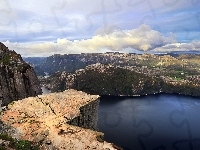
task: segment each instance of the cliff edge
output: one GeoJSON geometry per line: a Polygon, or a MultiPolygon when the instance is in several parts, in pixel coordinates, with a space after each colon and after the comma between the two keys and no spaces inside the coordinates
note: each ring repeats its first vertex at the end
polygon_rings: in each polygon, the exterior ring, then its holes
{"type": "Polygon", "coordinates": [[[102,140],[103,133],[98,132],[90,129],[96,129],[97,123],[97,113],[99,101],[99,95],[90,95],[80,91],[72,90],[68,90],[63,92],[57,93],[53,93],[45,95],[40,95],[37,97],[31,97],[23,99],[24,100],[15,101],[8,105],[8,109],[2,112],[1,118],[3,126],[7,127],[0,132],[5,132],[14,138],[19,139],[28,140],[40,145],[39,149],[60,149],[58,150],[67,149],[96,149],[100,150],[107,149],[115,149],[113,145],[102,140]]]}
{"type": "Polygon", "coordinates": [[[11,101],[16,100],[22,99],[30,96],[34,96],[38,95],[42,93],[39,81],[32,67],[28,64],[24,62],[21,56],[14,51],[9,50],[4,44],[0,42],[0,101],[2,101],[2,106],[9,104],[11,101]]]}

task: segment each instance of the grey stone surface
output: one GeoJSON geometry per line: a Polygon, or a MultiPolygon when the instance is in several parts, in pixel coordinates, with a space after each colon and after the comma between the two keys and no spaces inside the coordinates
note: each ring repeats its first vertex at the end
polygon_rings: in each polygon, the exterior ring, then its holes
{"type": "Polygon", "coordinates": [[[80,110],[80,115],[77,117],[76,117],[68,122],[69,124],[74,125],[81,127],[90,129],[95,130],[97,130],[98,113],[99,100],[100,102],[99,97],[96,101],[90,102],[90,103],[86,105],[81,107],[80,110]]]}

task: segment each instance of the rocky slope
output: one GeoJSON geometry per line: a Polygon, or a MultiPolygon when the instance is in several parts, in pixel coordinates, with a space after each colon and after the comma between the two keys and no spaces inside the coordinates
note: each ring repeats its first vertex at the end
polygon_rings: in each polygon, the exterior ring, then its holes
{"type": "Polygon", "coordinates": [[[144,54],[124,53],[120,53],[114,52],[112,53],[109,52],[105,53],[89,53],[73,54],[69,54],[61,55],[57,54],[46,58],[40,58],[34,57],[24,58],[24,60],[28,62],[33,66],[35,71],[36,71],[37,75],[44,75],[44,72],[46,72],[50,75],[58,71],[64,71],[72,73],[79,69],[83,69],[87,66],[93,64],[99,63],[104,64],[111,64],[111,65],[124,67],[125,66],[134,66],[139,68],[146,67],[151,70],[156,71],[153,69],[159,69],[159,74],[162,75],[167,76],[184,78],[185,76],[192,75],[200,75],[200,55],[193,52],[192,54],[179,54],[175,53],[165,54],[144,54]],[[180,74],[181,71],[185,74],[180,74]]]}
{"type": "Polygon", "coordinates": [[[37,95],[42,93],[39,82],[35,73],[32,67],[23,61],[23,60],[19,54],[18,54],[14,51],[10,51],[4,44],[0,42],[0,101],[1,99],[3,105],[6,105],[12,101],[22,99],[26,97],[33,96],[37,95]]]}
{"type": "Polygon", "coordinates": [[[68,73],[64,72],[54,74],[54,76],[47,79],[47,87],[51,89],[51,91],[61,91],[72,88],[93,94],[106,95],[125,96],[142,95],[159,93],[163,92],[168,93],[176,93],[183,94],[187,95],[200,96],[200,78],[194,77],[188,78],[184,80],[174,80],[166,76],[159,76],[159,69],[158,74],[154,74],[147,70],[143,70],[141,73],[141,70],[133,67],[118,67],[111,65],[104,65],[99,63],[97,64],[90,65],[83,69],[78,70],[73,74],[68,73]]]}
{"type": "Polygon", "coordinates": [[[3,112],[1,118],[2,122],[1,123],[2,130],[0,130],[0,133],[4,133],[8,134],[14,138],[18,139],[27,140],[39,145],[39,149],[43,150],[44,149],[54,150],[59,149],[59,150],[66,149],[82,150],[87,149],[95,149],[102,150],[107,149],[113,150],[115,146],[106,142],[102,140],[103,133],[98,132],[90,129],[96,129],[97,121],[97,111],[99,100],[99,95],[90,95],[80,91],[72,90],[68,90],[63,92],[44,95],[40,95],[37,97],[30,97],[22,100],[16,101],[13,103],[8,105],[8,109],[3,112]]]}
{"type": "Polygon", "coordinates": [[[44,74],[44,72],[49,72],[47,73],[52,74],[58,71],[65,71],[69,72],[74,73],[76,70],[85,68],[88,64],[89,65],[96,63],[100,63],[107,64],[109,63],[120,64],[119,62],[124,62],[124,58],[121,58],[118,56],[113,57],[108,54],[103,54],[105,53],[100,54],[90,53],[82,53],[80,54],[66,54],[64,55],[56,54],[52,56],[50,56],[44,59],[38,58],[24,58],[25,60],[26,61],[33,65],[37,75],[42,75],[42,70],[44,74]]]}

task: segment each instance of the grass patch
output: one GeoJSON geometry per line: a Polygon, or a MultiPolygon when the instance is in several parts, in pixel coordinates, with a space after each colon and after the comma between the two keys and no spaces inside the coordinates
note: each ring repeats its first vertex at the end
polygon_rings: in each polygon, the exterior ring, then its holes
{"type": "Polygon", "coordinates": [[[174,76],[173,80],[180,81],[185,79],[182,78],[175,78],[174,76]]]}
{"type": "MultiPolygon", "coordinates": [[[[6,134],[0,134],[0,139],[7,141],[8,141],[10,142],[8,146],[11,148],[13,148],[17,150],[36,150],[40,149],[38,147],[33,145],[33,143],[27,140],[19,140],[15,139],[10,136],[6,134]]],[[[6,147],[4,146],[0,146],[0,150],[6,150],[6,147]]]]}
{"type": "Polygon", "coordinates": [[[103,135],[97,135],[96,137],[97,141],[101,142],[105,142],[104,141],[103,137],[104,139],[103,135]]]}

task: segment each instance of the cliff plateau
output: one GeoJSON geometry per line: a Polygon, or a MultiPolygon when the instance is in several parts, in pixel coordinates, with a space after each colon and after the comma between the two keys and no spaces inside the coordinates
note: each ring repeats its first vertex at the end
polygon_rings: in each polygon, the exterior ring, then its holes
{"type": "Polygon", "coordinates": [[[32,97],[26,98],[22,100],[16,101],[8,105],[8,109],[7,109],[2,112],[1,119],[2,120],[0,133],[4,133],[8,134],[14,138],[19,139],[28,140],[34,143],[39,145],[39,149],[42,150],[48,149],[51,150],[74,149],[78,149],[82,150],[85,149],[112,150],[116,149],[113,145],[102,140],[103,133],[98,132],[90,129],[96,129],[97,123],[97,113],[99,101],[99,95],[90,95],[80,91],[72,90],[68,90],[63,92],[57,93],[53,93],[45,95],[40,95],[37,97],[32,97]]]}

